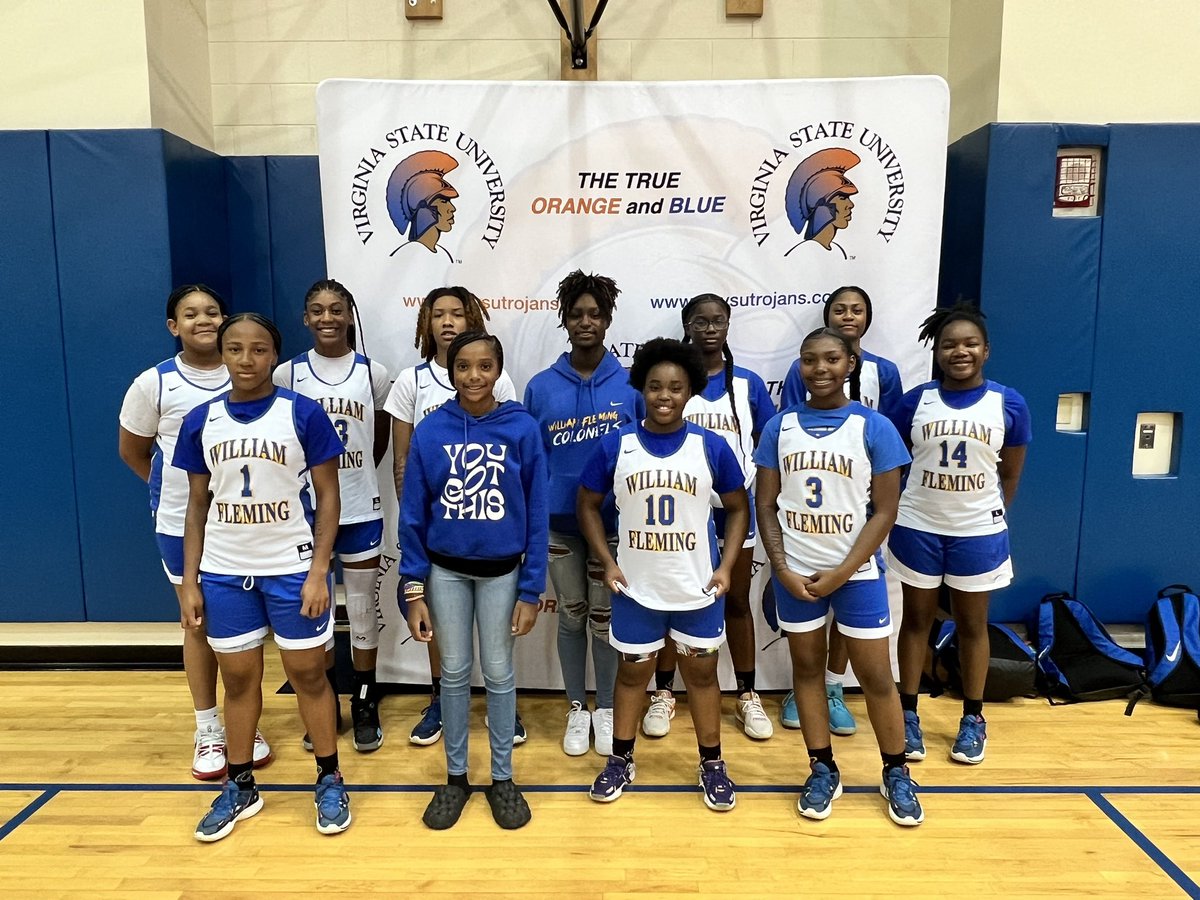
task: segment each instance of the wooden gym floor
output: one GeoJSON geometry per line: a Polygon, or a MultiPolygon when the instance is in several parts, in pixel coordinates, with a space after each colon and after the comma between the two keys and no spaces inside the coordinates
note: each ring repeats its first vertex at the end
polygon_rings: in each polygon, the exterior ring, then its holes
{"type": "MultiPolygon", "coordinates": [[[[704,808],[696,786],[694,737],[683,701],[668,738],[638,741],[638,784],[614,805],[593,804],[583,793],[603,763],[595,754],[569,759],[560,750],[565,703],[558,697],[526,695],[519,700],[530,741],[513,752],[518,782],[526,791],[535,818],[520,832],[504,832],[493,823],[484,797],[473,796],[458,827],[437,834],[419,821],[432,785],[445,778],[443,747],[412,747],[406,737],[425,699],[416,695],[385,697],[382,712],[387,741],[377,753],[360,757],[344,735],[341,766],[352,789],[354,826],[341,836],[323,837],[313,828],[312,757],[301,749],[293,697],[272,692],[283,680],[277,658],[269,653],[262,730],[275,747],[276,761],[259,772],[265,809],[219,844],[199,844],[191,833],[216,791],[189,778],[191,714],[182,672],[0,672],[0,884],[6,897],[406,896],[419,893],[443,896],[772,896],[1200,896],[1200,726],[1194,712],[1142,703],[1128,719],[1120,702],[1051,707],[1039,699],[991,705],[988,759],[978,768],[955,765],[946,757],[960,710],[953,698],[922,699],[929,758],[913,767],[927,816],[923,827],[907,830],[891,824],[878,791],[879,761],[859,694],[848,698],[861,732],[833,742],[847,790],[825,823],[797,817],[794,798],[807,771],[801,733],[778,728],[772,740],[756,745],[735,729],[728,697],[723,750],[739,792],[737,809],[721,815],[704,808]]],[[[481,696],[473,702],[471,765],[476,782],[488,772],[481,696]]],[[[772,695],[765,703],[775,718],[781,698],[772,695]]]]}

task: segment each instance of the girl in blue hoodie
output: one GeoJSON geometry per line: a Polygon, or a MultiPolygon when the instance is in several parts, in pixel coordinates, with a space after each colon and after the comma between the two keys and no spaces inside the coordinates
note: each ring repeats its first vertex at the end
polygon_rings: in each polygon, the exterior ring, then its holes
{"type": "MultiPolygon", "coordinates": [[[[628,374],[604,343],[620,291],[612,279],[576,270],[560,281],[557,294],[560,321],[571,347],[549,368],[535,375],[525,391],[524,405],[538,423],[549,469],[550,575],[558,602],[557,650],[569,705],[563,749],[568,756],[587,754],[594,730],[596,752],[606,757],[612,753],[613,701],[618,655],[609,642],[611,591],[603,581],[603,567],[589,552],[576,518],[576,495],[583,468],[602,436],[644,416],[644,398],[629,385],[628,374]],[[589,631],[596,682],[596,708],[589,713],[585,681],[589,631]]],[[[601,513],[610,543],[615,542],[616,513],[610,497],[601,513]]]]}
{"type": "Polygon", "coordinates": [[[457,395],[426,416],[414,430],[404,476],[400,523],[401,564],[409,627],[415,639],[426,643],[436,634],[441,649],[442,709],[448,772],[447,784],[438,788],[422,819],[432,829],[447,829],[457,822],[470,794],[467,774],[470,679],[474,658],[472,632],[477,626],[481,669],[486,689],[493,784],[485,790],[495,821],[503,828],[520,828],[531,819],[529,807],[514,782],[511,762],[515,717],[514,639],[532,630],[544,586],[548,551],[545,456],[536,423],[519,403],[496,401],[492,391],[503,369],[503,351],[499,339],[477,330],[458,334],[448,349],[447,368],[457,395]]]}

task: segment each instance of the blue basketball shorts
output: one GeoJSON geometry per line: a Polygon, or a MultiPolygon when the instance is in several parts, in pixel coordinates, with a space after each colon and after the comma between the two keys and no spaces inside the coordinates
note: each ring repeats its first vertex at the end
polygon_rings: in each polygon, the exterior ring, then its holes
{"type": "Polygon", "coordinates": [[[342,563],[368,560],[380,555],[382,546],[383,520],[378,519],[363,522],[340,524],[334,543],[334,554],[342,563]]]}
{"type": "Polygon", "coordinates": [[[832,608],[838,630],[849,637],[860,639],[888,638],[892,631],[892,626],[886,584],[882,574],[876,578],[847,582],[833,593],[814,602],[795,598],[776,577],[772,575],[780,630],[797,633],[813,631],[824,627],[828,613],[832,608]]]}
{"type": "MultiPolygon", "coordinates": [[[[742,545],[743,549],[755,546],[757,535],[754,493],[752,487],[747,490],[749,505],[749,521],[747,535],[742,545]]],[[[712,510],[715,530],[718,540],[718,545],[723,547],[726,516],[726,512],[723,507],[714,506],[712,510]]]]}
{"type": "Polygon", "coordinates": [[[648,654],[664,648],[668,636],[685,648],[708,649],[719,647],[725,640],[725,601],[723,595],[700,609],[680,610],[665,610],[648,608],[622,592],[613,592],[609,642],[618,651],[629,654],[648,654]]]}
{"type": "Polygon", "coordinates": [[[944,582],[949,587],[966,592],[984,592],[1006,587],[1013,578],[1008,530],[988,535],[960,537],[947,536],[897,525],[892,528],[888,541],[889,560],[902,582],[920,588],[935,588],[944,582]]]}
{"type": "Polygon", "coordinates": [[[302,650],[325,646],[333,637],[332,575],[329,580],[331,603],[327,613],[317,618],[301,616],[301,589],[307,577],[306,572],[271,576],[202,574],[200,583],[205,602],[204,613],[208,640],[215,652],[236,652],[261,646],[269,629],[274,631],[276,644],[283,650],[302,650]]]}
{"type": "Polygon", "coordinates": [[[164,570],[170,582],[174,585],[182,585],[182,579],[184,563],[183,537],[160,533],[156,533],[155,536],[164,570]]]}

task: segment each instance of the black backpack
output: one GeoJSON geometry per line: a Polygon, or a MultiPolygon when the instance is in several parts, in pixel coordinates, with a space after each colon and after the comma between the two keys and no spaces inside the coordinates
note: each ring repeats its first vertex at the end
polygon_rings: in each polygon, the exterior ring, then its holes
{"type": "Polygon", "coordinates": [[[1161,590],[1148,613],[1146,627],[1146,663],[1150,695],[1159,703],[1200,709],[1200,600],[1190,587],[1183,585],[1172,585],[1161,590]]]}
{"type": "MultiPolygon", "coordinates": [[[[1021,696],[1033,696],[1037,695],[1036,678],[1036,653],[1011,629],[998,623],[988,623],[990,652],[988,672],[982,698],[986,702],[997,702],[1021,696]]],[[[947,687],[961,693],[962,686],[958,636],[953,621],[944,621],[932,642],[934,663],[932,672],[947,687]]],[[[939,683],[938,689],[934,696],[941,692],[939,683]]]]}
{"type": "Polygon", "coordinates": [[[1042,689],[1053,702],[1055,697],[1070,701],[1086,701],[1136,697],[1146,684],[1142,658],[1115,643],[1107,630],[1086,605],[1065,592],[1046,595],[1039,604],[1037,662],[1042,689]]]}

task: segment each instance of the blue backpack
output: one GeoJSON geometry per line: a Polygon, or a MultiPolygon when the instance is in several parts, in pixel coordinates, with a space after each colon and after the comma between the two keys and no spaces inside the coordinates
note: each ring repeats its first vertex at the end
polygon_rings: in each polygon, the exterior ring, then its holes
{"type": "Polygon", "coordinates": [[[1064,592],[1045,595],[1039,605],[1037,662],[1043,690],[1053,703],[1055,697],[1071,701],[1085,701],[1135,697],[1146,685],[1142,659],[1134,653],[1117,645],[1107,630],[1086,605],[1064,592]]]}
{"type": "Polygon", "coordinates": [[[1150,695],[1159,703],[1200,709],[1200,600],[1190,587],[1183,585],[1171,585],[1161,590],[1156,601],[1148,612],[1146,628],[1146,662],[1150,695]]]}
{"type": "MultiPolygon", "coordinates": [[[[1005,625],[989,622],[988,631],[990,652],[988,670],[982,698],[985,702],[999,702],[1015,697],[1036,695],[1036,658],[1034,652],[1019,635],[1005,625]]],[[[935,636],[931,634],[931,644],[933,652],[933,687],[930,696],[937,696],[945,686],[956,692],[961,692],[962,686],[959,644],[955,623],[948,620],[942,623],[935,636]]]]}

